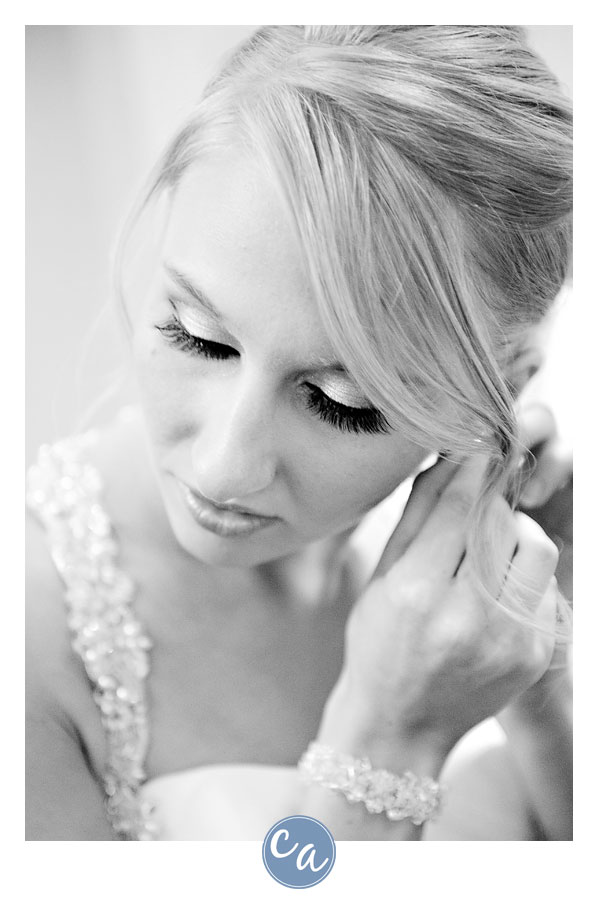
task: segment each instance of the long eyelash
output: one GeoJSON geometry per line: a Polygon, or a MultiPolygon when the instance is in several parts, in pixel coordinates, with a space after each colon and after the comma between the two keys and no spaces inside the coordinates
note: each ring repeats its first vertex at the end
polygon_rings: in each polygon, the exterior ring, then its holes
{"type": "Polygon", "coordinates": [[[336,403],[314,385],[306,384],[308,391],[308,407],[317,413],[322,420],[346,432],[373,434],[390,434],[390,425],[382,413],[374,408],[362,408],[350,407],[336,403]]]}
{"type": "Polygon", "coordinates": [[[203,339],[189,333],[184,327],[177,317],[173,315],[165,323],[155,326],[169,344],[185,352],[203,356],[210,359],[225,360],[238,355],[237,351],[225,345],[203,339]]]}

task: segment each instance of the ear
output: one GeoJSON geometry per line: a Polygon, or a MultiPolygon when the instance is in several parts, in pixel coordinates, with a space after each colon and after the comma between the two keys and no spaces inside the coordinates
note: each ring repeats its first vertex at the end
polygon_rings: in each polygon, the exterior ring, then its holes
{"type": "Polygon", "coordinates": [[[542,348],[536,344],[524,344],[512,359],[508,367],[506,375],[509,382],[513,389],[515,397],[518,397],[532,377],[537,373],[544,363],[544,354],[542,348]]]}

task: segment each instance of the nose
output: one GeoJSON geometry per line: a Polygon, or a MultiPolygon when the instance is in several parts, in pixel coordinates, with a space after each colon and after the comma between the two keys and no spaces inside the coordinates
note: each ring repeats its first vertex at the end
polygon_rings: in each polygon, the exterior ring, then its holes
{"type": "MultiPolygon", "coordinates": [[[[267,489],[273,482],[276,474],[277,462],[274,446],[273,417],[266,399],[256,392],[227,392],[216,391],[195,436],[193,444],[193,470],[198,491],[205,497],[217,503],[237,503],[242,505],[249,497],[267,489]]],[[[263,509],[256,511],[269,512],[263,509]]]]}

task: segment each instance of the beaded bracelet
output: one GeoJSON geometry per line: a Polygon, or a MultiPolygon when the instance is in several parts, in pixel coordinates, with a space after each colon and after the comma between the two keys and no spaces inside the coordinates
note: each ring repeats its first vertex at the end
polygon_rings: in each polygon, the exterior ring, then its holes
{"type": "Polygon", "coordinates": [[[356,758],[340,753],[329,747],[312,741],[298,763],[298,768],[303,780],[343,793],[349,802],[363,802],[370,813],[385,813],[389,820],[395,821],[410,819],[416,826],[438,816],[444,789],[430,777],[418,776],[408,771],[399,776],[384,769],[374,769],[368,758],[356,758]]]}

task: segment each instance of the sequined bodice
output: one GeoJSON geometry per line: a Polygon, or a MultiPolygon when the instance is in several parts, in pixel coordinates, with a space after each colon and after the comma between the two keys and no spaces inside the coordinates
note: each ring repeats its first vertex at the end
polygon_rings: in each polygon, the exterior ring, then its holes
{"type": "Polygon", "coordinates": [[[40,449],[36,463],[29,469],[27,477],[27,503],[45,527],[53,561],[64,582],[68,624],[74,651],[82,658],[100,714],[106,738],[107,760],[103,779],[107,814],[114,829],[122,840],[153,840],[158,836],[150,804],[141,797],[140,788],[146,778],[145,762],[148,740],[146,688],[151,642],[136,619],[132,605],[134,584],[118,566],[118,547],[109,517],[102,505],[102,485],[99,473],[85,458],[85,452],[98,438],[94,431],[40,449]]]}

